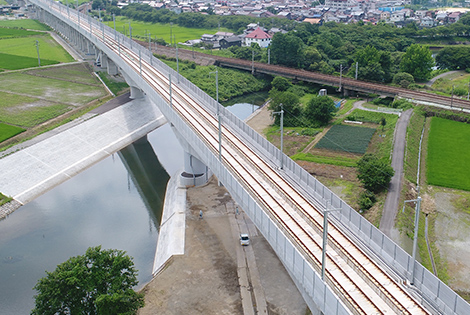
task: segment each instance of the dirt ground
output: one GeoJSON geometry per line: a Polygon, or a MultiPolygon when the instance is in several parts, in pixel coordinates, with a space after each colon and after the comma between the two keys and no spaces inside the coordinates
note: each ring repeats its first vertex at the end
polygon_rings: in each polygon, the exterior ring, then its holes
{"type": "Polygon", "coordinates": [[[439,250],[440,256],[446,259],[447,265],[447,273],[450,278],[448,283],[454,290],[469,293],[470,289],[470,255],[470,213],[457,209],[453,201],[455,198],[459,198],[458,193],[450,189],[444,189],[444,191],[436,192],[434,196],[436,206],[437,216],[434,227],[437,240],[436,245],[439,250]]]}
{"type": "MultiPolygon", "coordinates": [[[[188,189],[187,199],[185,255],[174,257],[167,267],[152,280],[144,289],[146,306],[139,311],[139,315],[152,314],[244,314],[242,306],[239,279],[237,272],[237,249],[240,245],[238,238],[234,238],[229,216],[235,216],[233,201],[225,188],[217,186],[217,182],[214,178],[209,184],[202,187],[188,189]],[[199,210],[203,210],[203,219],[199,218],[199,210]]],[[[281,263],[270,246],[260,234],[255,232],[250,234],[251,245],[253,249],[260,280],[266,300],[268,314],[294,314],[302,315],[306,314],[307,306],[281,263]]],[[[250,270],[249,277],[254,284],[253,274],[250,270]]],[[[237,217],[241,218],[244,214],[240,213],[237,217]]],[[[250,220],[246,216],[242,220],[250,220]]]]}

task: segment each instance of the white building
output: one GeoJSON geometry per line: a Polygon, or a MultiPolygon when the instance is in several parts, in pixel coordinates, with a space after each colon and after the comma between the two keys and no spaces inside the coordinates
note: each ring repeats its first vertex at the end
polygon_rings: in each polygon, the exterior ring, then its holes
{"type": "Polygon", "coordinates": [[[251,46],[251,43],[256,43],[262,48],[267,48],[270,44],[272,36],[262,30],[261,28],[257,27],[254,31],[250,33],[245,36],[245,45],[247,46],[251,46]]]}

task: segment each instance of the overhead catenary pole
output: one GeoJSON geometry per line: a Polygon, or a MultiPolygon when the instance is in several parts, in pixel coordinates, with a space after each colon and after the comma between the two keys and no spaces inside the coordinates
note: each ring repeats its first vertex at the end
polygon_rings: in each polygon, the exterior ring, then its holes
{"type": "Polygon", "coordinates": [[[281,110],[277,112],[273,112],[273,114],[280,114],[280,143],[281,141],[280,148],[281,153],[280,158],[280,169],[283,169],[283,118],[284,116],[283,105],[281,102],[280,106],[281,110]]]}
{"type": "Polygon", "coordinates": [[[172,89],[171,76],[171,72],[169,75],[169,88],[170,104],[170,108],[172,108],[173,107],[172,102],[172,89]]]}
{"type": "Polygon", "coordinates": [[[78,0],[76,0],[77,10],[78,28],[79,26],[80,28],[80,14],[78,0]]]}
{"type": "Polygon", "coordinates": [[[113,12],[113,23],[114,29],[115,41],[117,37],[116,26],[115,15],[113,12]]]}
{"type": "Polygon", "coordinates": [[[356,67],[355,76],[355,80],[357,80],[358,76],[358,62],[356,62],[356,67]]]}
{"type": "Polygon", "coordinates": [[[35,44],[37,52],[38,60],[38,65],[40,68],[41,64],[40,59],[39,48],[39,44],[38,40],[34,41],[36,42],[35,44]]]}
{"type": "Polygon", "coordinates": [[[336,211],[341,211],[341,209],[333,209],[335,208],[330,209],[329,206],[329,201],[326,201],[326,207],[323,214],[323,235],[322,256],[322,264],[321,277],[324,282],[324,278],[326,267],[326,251],[328,236],[328,216],[329,212],[336,211]]]}
{"type": "MultiPolygon", "coordinates": [[[[418,238],[419,224],[419,220],[420,210],[421,200],[422,200],[420,196],[417,197],[417,199],[404,201],[403,209],[402,212],[404,212],[406,203],[414,202],[416,203],[415,210],[414,230],[413,247],[412,252],[411,271],[411,275],[410,284],[413,285],[414,283],[415,275],[415,271],[414,273],[416,258],[417,244],[418,238]]],[[[419,196],[419,185],[418,187],[418,194],[419,196]]]]}

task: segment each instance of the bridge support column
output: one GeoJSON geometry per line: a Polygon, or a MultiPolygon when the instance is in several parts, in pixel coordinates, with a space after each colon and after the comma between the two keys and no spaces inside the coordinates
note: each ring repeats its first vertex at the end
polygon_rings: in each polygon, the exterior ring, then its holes
{"type": "Polygon", "coordinates": [[[189,186],[200,186],[206,184],[208,180],[208,175],[207,177],[208,170],[207,166],[198,159],[193,155],[186,151],[185,150],[184,163],[184,169],[183,173],[181,173],[180,177],[180,181],[182,185],[189,186]]]}
{"type": "Polygon", "coordinates": [[[145,94],[131,78],[124,72],[122,72],[122,74],[124,77],[127,83],[130,87],[130,98],[132,99],[136,99],[145,97],[145,94]]]}
{"type": "Polygon", "coordinates": [[[111,59],[107,58],[107,71],[109,75],[116,75],[120,72],[119,71],[117,66],[111,59]]]}

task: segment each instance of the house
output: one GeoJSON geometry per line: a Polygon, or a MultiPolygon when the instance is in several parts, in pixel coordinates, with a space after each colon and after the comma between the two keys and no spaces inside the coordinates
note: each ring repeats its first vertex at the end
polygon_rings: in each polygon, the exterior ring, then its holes
{"type": "Polygon", "coordinates": [[[434,20],[435,19],[430,18],[432,17],[426,16],[422,18],[421,21],[420,25],[423,27],[433,27],[435,23],[434,20]]]}
{"type": "Polygon", "coordinates": [[[461,13],[459,12],[452,12],[452,13],[448,15],[448,23],[454,23],[458,21],[461,15],[461,13]]]}
{"type": "Polygon", "coordinates": [[[381,15],[380,16],[380,20],[387,21],[390,19],[390,12],[386,11],[382,11],[381,15]]]}
{"type": "Polygon", "coordinates": [[[256,43],[262,48],[267,48],[270,44],[272,36],[265,32],[260,28],[259,27],[254,30],[254,31],[250,33],[245,36],[245,45],[250,47],[252,43],[256,43]]]}
{"type": "Polygon", "coordinates": [[[226,49],[233,46],[241,46],[242,42],[242,39],[238,36],[231,36],[233,37],[222,38],[219,42],[220,48],[222,49],[226,49]]]}
{"type": "Polygon", "coordinates": [[[405,20],[405,12],[402,10],[398,11],[392,12],[390,17],[390,21],[395,22],[400,22],[405,20]]]}

